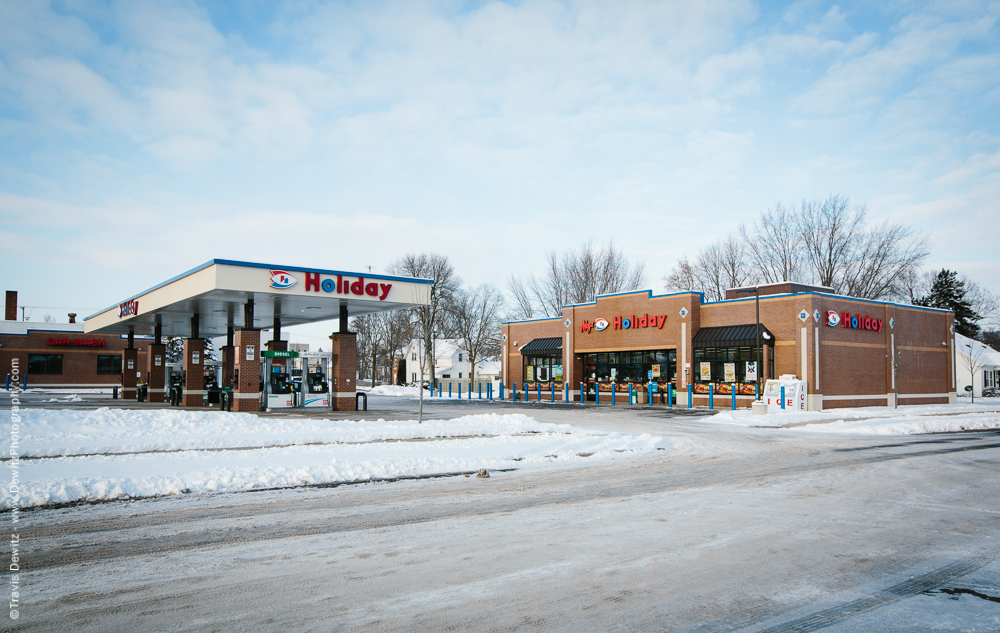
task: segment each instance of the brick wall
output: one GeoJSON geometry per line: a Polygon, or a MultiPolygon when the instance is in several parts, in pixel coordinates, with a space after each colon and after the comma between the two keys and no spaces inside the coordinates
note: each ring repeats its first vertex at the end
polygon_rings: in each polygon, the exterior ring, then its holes
{"type": "MultiPolygon", "coordinates": [[[[105,336],[53,330],[32,330],[26,335],[0,334],[0,380],[9,372],[12,358],[18,358],[22,376],[27,376],[29,387],[52,388],[108,388],[122,384],[122,374],[98,375],[97,370],[97,356],[102,355],[122,356],[127,341],[117,336],[105,336]],[[28,374],[28,359],[30,354],[61,354],[63,358],[61,374],[28,374]],[[76,345],[77,341],[101,341],[104,345],[76,345]],[[68,340],[69,344],[48,345],[50,340],[68,340]]],[[[136,339],[137,357],[136,367],[145,368],[148,340],[136,339]]]]}
{"type": "MultiPolygon", "coordinates": [[[[896,397],[907,404],[947,402],[954,387],[950,313],[814,293],[760,297],[760,320],[774,336],[774,377],[789,373],[807,381],[811,408],[884,405],[896,397]],[[828,326],[828,311],[882,321],[881,330],[828,326]],[[893,349],[898,349],[898,366],[893,368],[893,349]]],[[[574,396],[578,398],[584,352],[677,349],[679,402],[686,401],[684,371],[693,360],[693,337],[699,328],[751,324],[756,320],[754,297],[702,305],[699,295],[688,292],[652,298],[647,291],[598,298],[596,303],[565,308],[561,318],[503,324],[504,384],[523,383],[523,361],[518,349],[534,339],[562,336],[565,342],[568,332],[570,349],[564,350],[564,373],[574,396]],[[614,317],[667,316],[663,327],[614,329],[614,317]],[[604,331],[581,327],[584,322],[593,323],[602,317],[612,323],[604,331]]],[[[716,396],[716,406],[732,406],[729,394],[716,396]]],[[[695,404],[708,405],[707,396],[696,396],[695,404]]],[[[738,405],[748,405],[752,397],[738,397],[738,405]]]]}

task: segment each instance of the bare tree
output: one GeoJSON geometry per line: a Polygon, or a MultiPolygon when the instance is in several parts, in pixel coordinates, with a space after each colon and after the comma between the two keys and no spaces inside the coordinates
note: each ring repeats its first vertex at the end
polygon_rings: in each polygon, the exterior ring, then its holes
{"type": "Polygon", "coordinates": [[[894,295],[901,280],[906,278],[908,270],[915,268],[929,255],[929,243],[926,237],[916,235],[910,228],[886,221],[866,231],[856,240],[853,255],[844,267],[840,282],[835,288],[838,293],[860,298],[875,299],[884,299],[894,295]]]}
{"type": "Polygon", "coordinates": [[[696,277],[695,270],[695,265],[692,265],[686,256],[678,260],[676,265],[668,275],[664,277],[665,286],[668,290],[693,291],[700,291],[701,286],[696,277]]]}
{"type": "Polygon", "coordinates": [[[358,353],[358,371],[361,376],[369,375],[371,382],[371,387],[375,387],[375,372],[377,365],[377,355],[383,344],[382,333],[377,326],[375,313],[352,317],[350,330],[356,333],[358,353]]]}
{"type": "Polygon", "coordinates": [[[684,257],[664,280],[668,289],[675,290],[693,290],[704,293],[707,302],[724,300],[726,288],[739,287],[747,283],[750,273],[747,250],[741,240],[735,236],[731,235],[711,245],[700,253],[693,265],[684,257]]]}
{"type": "Polygon", "coordinates": [[[514,310],[514,318],[523,319],[530,319],[534,318],[535,311],[531,296],[531,291],[529,287],[530,282],[521,277],[510,274],[507,280],[507,286],[513,298],[514,310]]]}
{"type": "Polygon", "coordinates": [[[748,247],[748,257],[759,275],[758,280],[767,283],[779,283],[783,281],[798,281],[804,256],[803,241],[794,208],[779,203],[757,216],[751,226],[742,225],[739,230],[739,236],[748,247]]]}
{"type": "Polygon", "coordinates": [[[996,326],[1000,317],[1000,299],[995,295],[975,282],[963,275],[959,278],[965,283],[966,292],[965,297],[971,305],[973,311],[980,316],[986,327],[996,326]]]}
{"type": "Polygon", "coordinates": [[[561,261],[554,251],[546,257],[545,271],[540,277],[530,276],[525,279],[514,277],[508,278],[508,287],[521,314],[539,314],[549,317],[560,315],[564,305],[593,301],[596,296],[641,288],[646,284],[645,265],[641,262],[633,264],[625,257],[623,250],[612,243],[598,249],[590,241],[579,249],[564,252],[561,261]]]}
{"type": "Polygon", "coordinates": [[[413,337],[413,327],[410,316],[405,309],[387,312],[379,313],[379,326],[383,332],[382,338],[384,346],[384,357],[383,361],[387,376],[392,369],[394,358],[401,355],[405,347],[413,337]]]}
{"type": "Polygon", "coordinates": [[[779,203],[761,214],[750,226],[741,225],[737,238],[731,235],[702,251],[692,264],[684,257],[665,279],[667,289],[683,289],[701,291],[709,301],[722,300],[726,288],[738,287],[751,283],[773,283],[812,280],[839,293],[868,299],[907,298],[912,302],[925,294],[922,289],[928,282],[917,268],[930,252],[927,239],[905,226],[886,222],[870,227],[866,225],[867,209],[864,205],[852,205],[845,196],[833,195],[823,201],[803,202],[799,210],[779,203]]]}
{"type": "Polygon", "coordinates": [[[811,267],[815,282],[835,289],[839,282],[838,276],[842,274],[847,264],[853,257],[855,240],[863,232],[867,210],[865,205],[850,206],[849,198],[838,195],[832,195],[821,203],[803,201],[798,219],[805,255],[811,267]]]}
{"type": "MultiPolygon", "coordinates": [[[[445,255],[423,253],[421,254],[407,254],[394,262],[386,269],[392,274],[429,279],[434,281],[431,291],[430,305],[411,309],[410,314],[416,330],[423,343],[425,357],[430,358],[432,354],[433,331],[438,328],[445,313],[445,309],[455,291],[460,287],[462,282],[455,272],[453,266],[445,255]]],[[[432,385],[435,379],[433,363],[431,364],[430,378],[432,385]]]]}
{"type": "Polygon", "coordinates": [[[485,358],[498,356],[500,348],[499,339],[500,330],[499,315],[504,305],[504,295],[495,287],[488,283],[469,290],[461,290],[455,293],[449,308],[456,326],[458,338],[463,339],[472,367],[470,389],[475,380],[477,362],[485,358]]]}
{"type": "Polygon", "coordinates": [[[974,397],[975,377],[985,365],[986,355],[986,350],[985,346],[972,339],[971,343],[958,345],[958,360],[962,367],[968,371],[970,375],[970,385],[972,388],[970,391],[971,403],[974,403],[974,397]]]}

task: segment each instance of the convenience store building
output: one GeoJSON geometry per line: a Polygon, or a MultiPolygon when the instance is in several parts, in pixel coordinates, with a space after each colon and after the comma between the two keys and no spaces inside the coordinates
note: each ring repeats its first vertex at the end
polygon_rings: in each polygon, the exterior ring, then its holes
{"type": "Polygon", "coordinates": [[[501,336],[504,385],[514,386],[529,399],[551,397],[579,401],[582,389],[585,399],[609,401],[612,390],[623,396],[631,388],[645,392],[653,381],[661,394],[670,383],[680,393],[692,389],[694,406],[707,406],[711,391],[717,406],[729,406],[735,390],[737,406],[748,407],[754,399],[755,386],[782,375],[794,375],[808,384],[807,409],[955,402],[954,314],[950,311],[840,296],[826,288],[787,282],[759,287],[760,343],[758,364],[755,287],[727,290],[726,300],[705,304],[702,293],[682,292],[655,296],[647,290],[600,296],[592,303],[565,306],[560,317],[503,323],[501,336]]]}

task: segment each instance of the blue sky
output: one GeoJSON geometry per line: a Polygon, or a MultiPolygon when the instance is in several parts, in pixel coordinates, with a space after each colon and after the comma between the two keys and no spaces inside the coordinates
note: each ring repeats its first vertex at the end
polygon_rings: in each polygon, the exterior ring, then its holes
{"type": "Polygon", "coordinates": [[[873,218],[905,222],[932,237],[931,267],[949,266],[1000,293],[1000,47],[997,2],[761,4],[741,1],[654,3],[288,2],[164,2],[0,2],[0,256],[6,288],[20,290],[22,304],[44,306],[61,320],[71,308],[87,314],[214,257],[376,272],[404,252],[434,251],[449,254],[464,280],[502,284],[508,273],[528,273],[541,266],[546,252],[612,239],[647,266],[650,285],[658,290],[677,257],[691,255],[772,204],[842,194],[868,205],[873,218]]]}

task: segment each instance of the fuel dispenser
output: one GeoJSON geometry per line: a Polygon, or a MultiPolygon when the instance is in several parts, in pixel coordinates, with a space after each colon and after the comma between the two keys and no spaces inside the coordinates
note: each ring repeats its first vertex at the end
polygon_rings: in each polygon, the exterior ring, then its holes
{"type": "Polygon", "coordinates": [[[318,352],[306,352],[300,354],[300,361],[305,371],[300,384],[300,391],[297,404],[302,407],[309,408],[326,408],[330,407],[329,385],[327,379],[327,368],[331,357],[330,353],[318,352]]]}
{"type": "Polygon", "coordinates": [[[292,408],[295,404],[295,396],[290,375],[286,363],[286,359],[297,357],[297,352],[275,351],[268,350],[261,353],[264,361],[261,365],[263,373],[262,378],[264,392],[265,408],[269,410],[273,409],[292,408]]]}
{"type": "Polygon", "coordinates": [[[205,397],[205,403],[211,405],[220,403],[222,366],[220,361],[209,360],[205,359],[203,366],[203,370],[205,397]]]}

